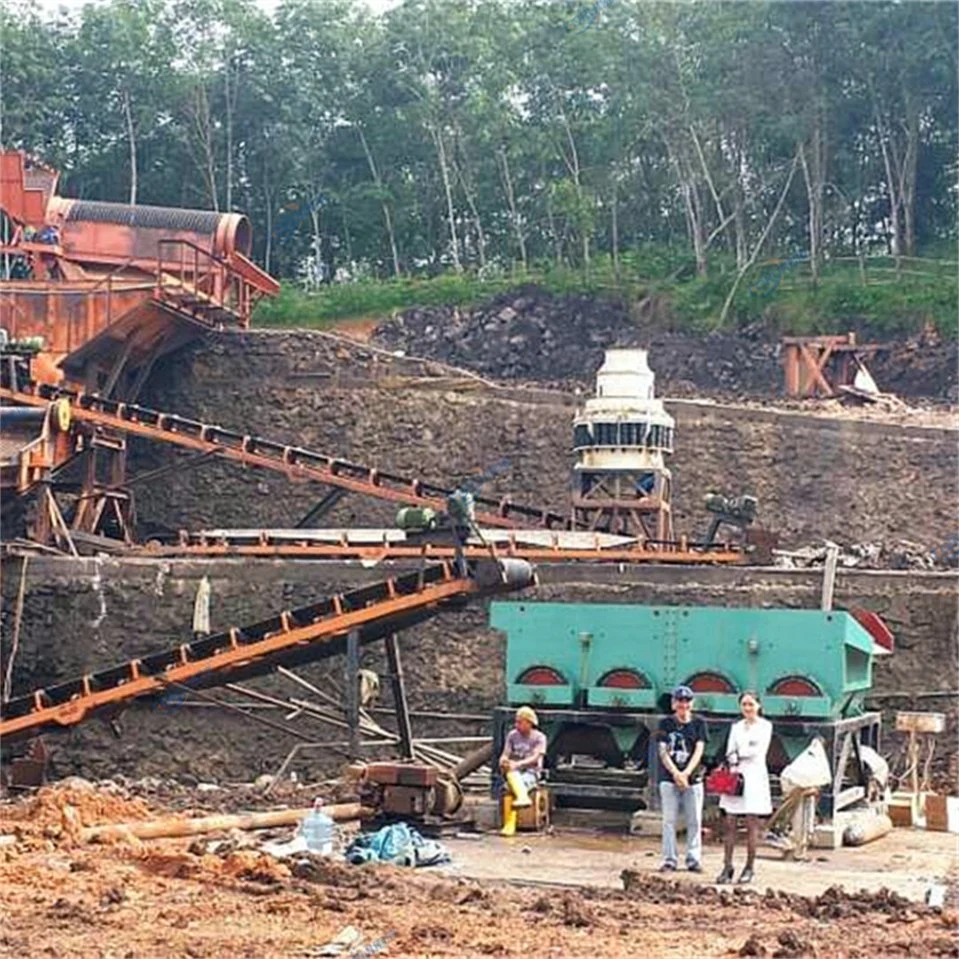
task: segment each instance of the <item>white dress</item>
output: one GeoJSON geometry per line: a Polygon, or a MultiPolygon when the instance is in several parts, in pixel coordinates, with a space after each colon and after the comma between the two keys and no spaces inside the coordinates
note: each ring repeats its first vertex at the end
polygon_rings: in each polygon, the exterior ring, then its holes
{"type": "Polygon", "coordinates": [[[759,716],[752,724],[747,724],[743,718],[731,726],[725,755],[732,769],[742,774],[744,781],[743,795],[739,796],[724,795],[720,797],[720,807],[726,812],[733,815],[748,815],[769,816],[772,811],[769,777],[766,760],[773,729],[771,722],[759,716]]]}

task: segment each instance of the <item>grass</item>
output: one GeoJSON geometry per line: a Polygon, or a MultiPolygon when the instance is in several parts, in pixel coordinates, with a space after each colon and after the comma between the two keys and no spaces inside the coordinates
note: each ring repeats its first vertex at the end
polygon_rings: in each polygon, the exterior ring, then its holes
{"type": "MultiPolygon", "coordinates": [[[[649,247],[623,254],[617,273],[609,257],[595,257],[588,275],[580,269],[543,264],[525,273],[501,273],[482,277],[468,273],[333,285],[311,294],[285,283],[279,297],[259,304],[253,320],[256,326],[324,328],[346,319],[381,318],[415,307],[471,306],[530,282],[555,295],[584,294],[621,299],[632,305],[653,294],[668,305],[666,320],[673,328],[705,331],[715,330],[736,271],[733,262],[715,258],[708,277],[696,277],[694,263],[687,253],[660,247],[649,247]]],[[[773,333],[813,334],[865,328],[878,334],[910,334],[931,321],[946,337],[956,337],[959,290],[956,261],[927,259],[903,260],[898,273],[891,258],[876,257],[866,260],[864,272],[856,261],[835,261],[824,264],[818,283],[813,285],[806,262],[774,261],[758,264],[743,279],[726,320],[726,329],[761,324],[773,333]]]]}

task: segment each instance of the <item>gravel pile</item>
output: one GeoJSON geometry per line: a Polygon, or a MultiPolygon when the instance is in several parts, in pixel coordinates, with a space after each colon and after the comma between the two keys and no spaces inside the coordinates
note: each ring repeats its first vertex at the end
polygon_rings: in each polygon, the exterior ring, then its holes
{"type": "Polygon", "coordinates": [[[611,347],[640,347],[650,349],[650,363],[657,376],[657,392],[683,396],[706,392],[723,395],[774,395],[779,391],[781,378],[777,343],[764,341],[758,329],[737,334],[692,335],[661,330],[637,322],[622,302],[583,295],[553,296],[529,285],[471,309],[439,307],[412,309],[378,325],[371,341],[381,347],[446,362],[496,379],[536,381],[562,386],[592,386],[595,372],[602,363],[604,351],[611,347]]]}
{"type": "MultiPolygon", "coordinates": [[[[923,569],[927,570],[957,568],[959,564],[959,548],[954,541],[948,541],[938,548],[930,550],[915,542],[902,540],[883,543],[879,542],[854,543],[840,546],[837,561],[838,567],[881,569],[923,569]]],[[[828,553],[828,546],[806,546],[792,551],[774,551],[774,564],[782,568],[812,568],[824,566],[828,553]]]]}
{"type": "MultiPolygon", "coordinates": [[[[436,307],[411,309],[376,326],[370,341],[385,349],[445,362],[495,379],[535,381],[565,388],[584,386],[590,389],[606,348],[614,347],[642,347],[650,350],[650,364],[657,376],[657,391],[662,395],[680,396],[707,395],[725,399],[782,397],[783,376],[778,338],[760,323],[732,333],[671,332],[658,314],[654,323],[637,319],[623,301],[586,295],[555,296],[529,284],[472,308],[436,307]]],[[[869,365],[881,389],[900,396],[955,402],[959,397],[955,342],[943,342],[930,330],[878,353],[869,365]]]]}

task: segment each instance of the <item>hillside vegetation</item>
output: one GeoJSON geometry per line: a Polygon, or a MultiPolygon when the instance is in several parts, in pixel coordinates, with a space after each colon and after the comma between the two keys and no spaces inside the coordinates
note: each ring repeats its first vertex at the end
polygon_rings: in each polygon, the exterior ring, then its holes
{"type": "Polygon", "coordinates": [[[666,251],[624,254],[616,272],[609,257],[594,260],[588,274],[573,268],[548,268],[519,273],[482,276],[450,273],[434,277],[330,284],[311,294],[288,282],[277,300],[262,302],[253,318],[256,326],[324,328],[344,319],[380,319],[415,307],[470,306],[529,282],[557,295],[580,293],[625,300],[638,316],[652,317],[656,325],[691,331],[727,330],[760,324],[771,334],[845,332],[851,328],[881,335],[909,335],[931,323],[948,339],[957,336],[958,268],[956,261],[927,258],[902,259],[898,271],[892,258],[873,257],[861,263],[847,260],[826,263],[814,283],[806,261],[772,260],[758,264],[744,276],[725,321],[720,322],[722,308],[736,276],[733,263],[704,278],[696,276],[693,262],[666,251]]]}
{"type": "Polygon", "coordinates": [[[427,303],[470,302],[514,282],[537,281],[549,289],[624,293],[631,301],[662,293],[676,321],[705,327],[767,320],[805,328],[863,316],[885,327],[910,326],[954,312],[954,268],[942,286],[914,256],[955,260],[959,139],[959,5],[933,2],[844,2],[654,3],[643,0],[405,0],[377,14],[362,0],[103,0],[45,16],[26,0],[1,4],[4,147],[25,149],[63,171],[63,195],[128,203],[244,211],[254,225],[252,256],[272,274],[323,292],[310,301],[288,296],[260,314],[263,321],[315,322],[427,303]],[[791,262],[778,284],[760,264],[779,258],[791,262]],[[885,282],[894,262],[900,281],[885,282]],[[868,263],[863,285],[856,258],[868,263]]]}

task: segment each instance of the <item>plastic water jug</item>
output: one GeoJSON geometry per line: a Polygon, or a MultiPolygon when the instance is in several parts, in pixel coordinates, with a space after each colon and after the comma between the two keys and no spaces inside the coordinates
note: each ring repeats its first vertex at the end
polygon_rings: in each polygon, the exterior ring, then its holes
{"type": "Polygon", "coordinates": [[[311,812],[303,819],[300,829],[310,852],[326,856],[331,855],[333,850],[334,826],[333,820],[328,816],[320,811],[320,804],[318,800],[311,812]]]}

